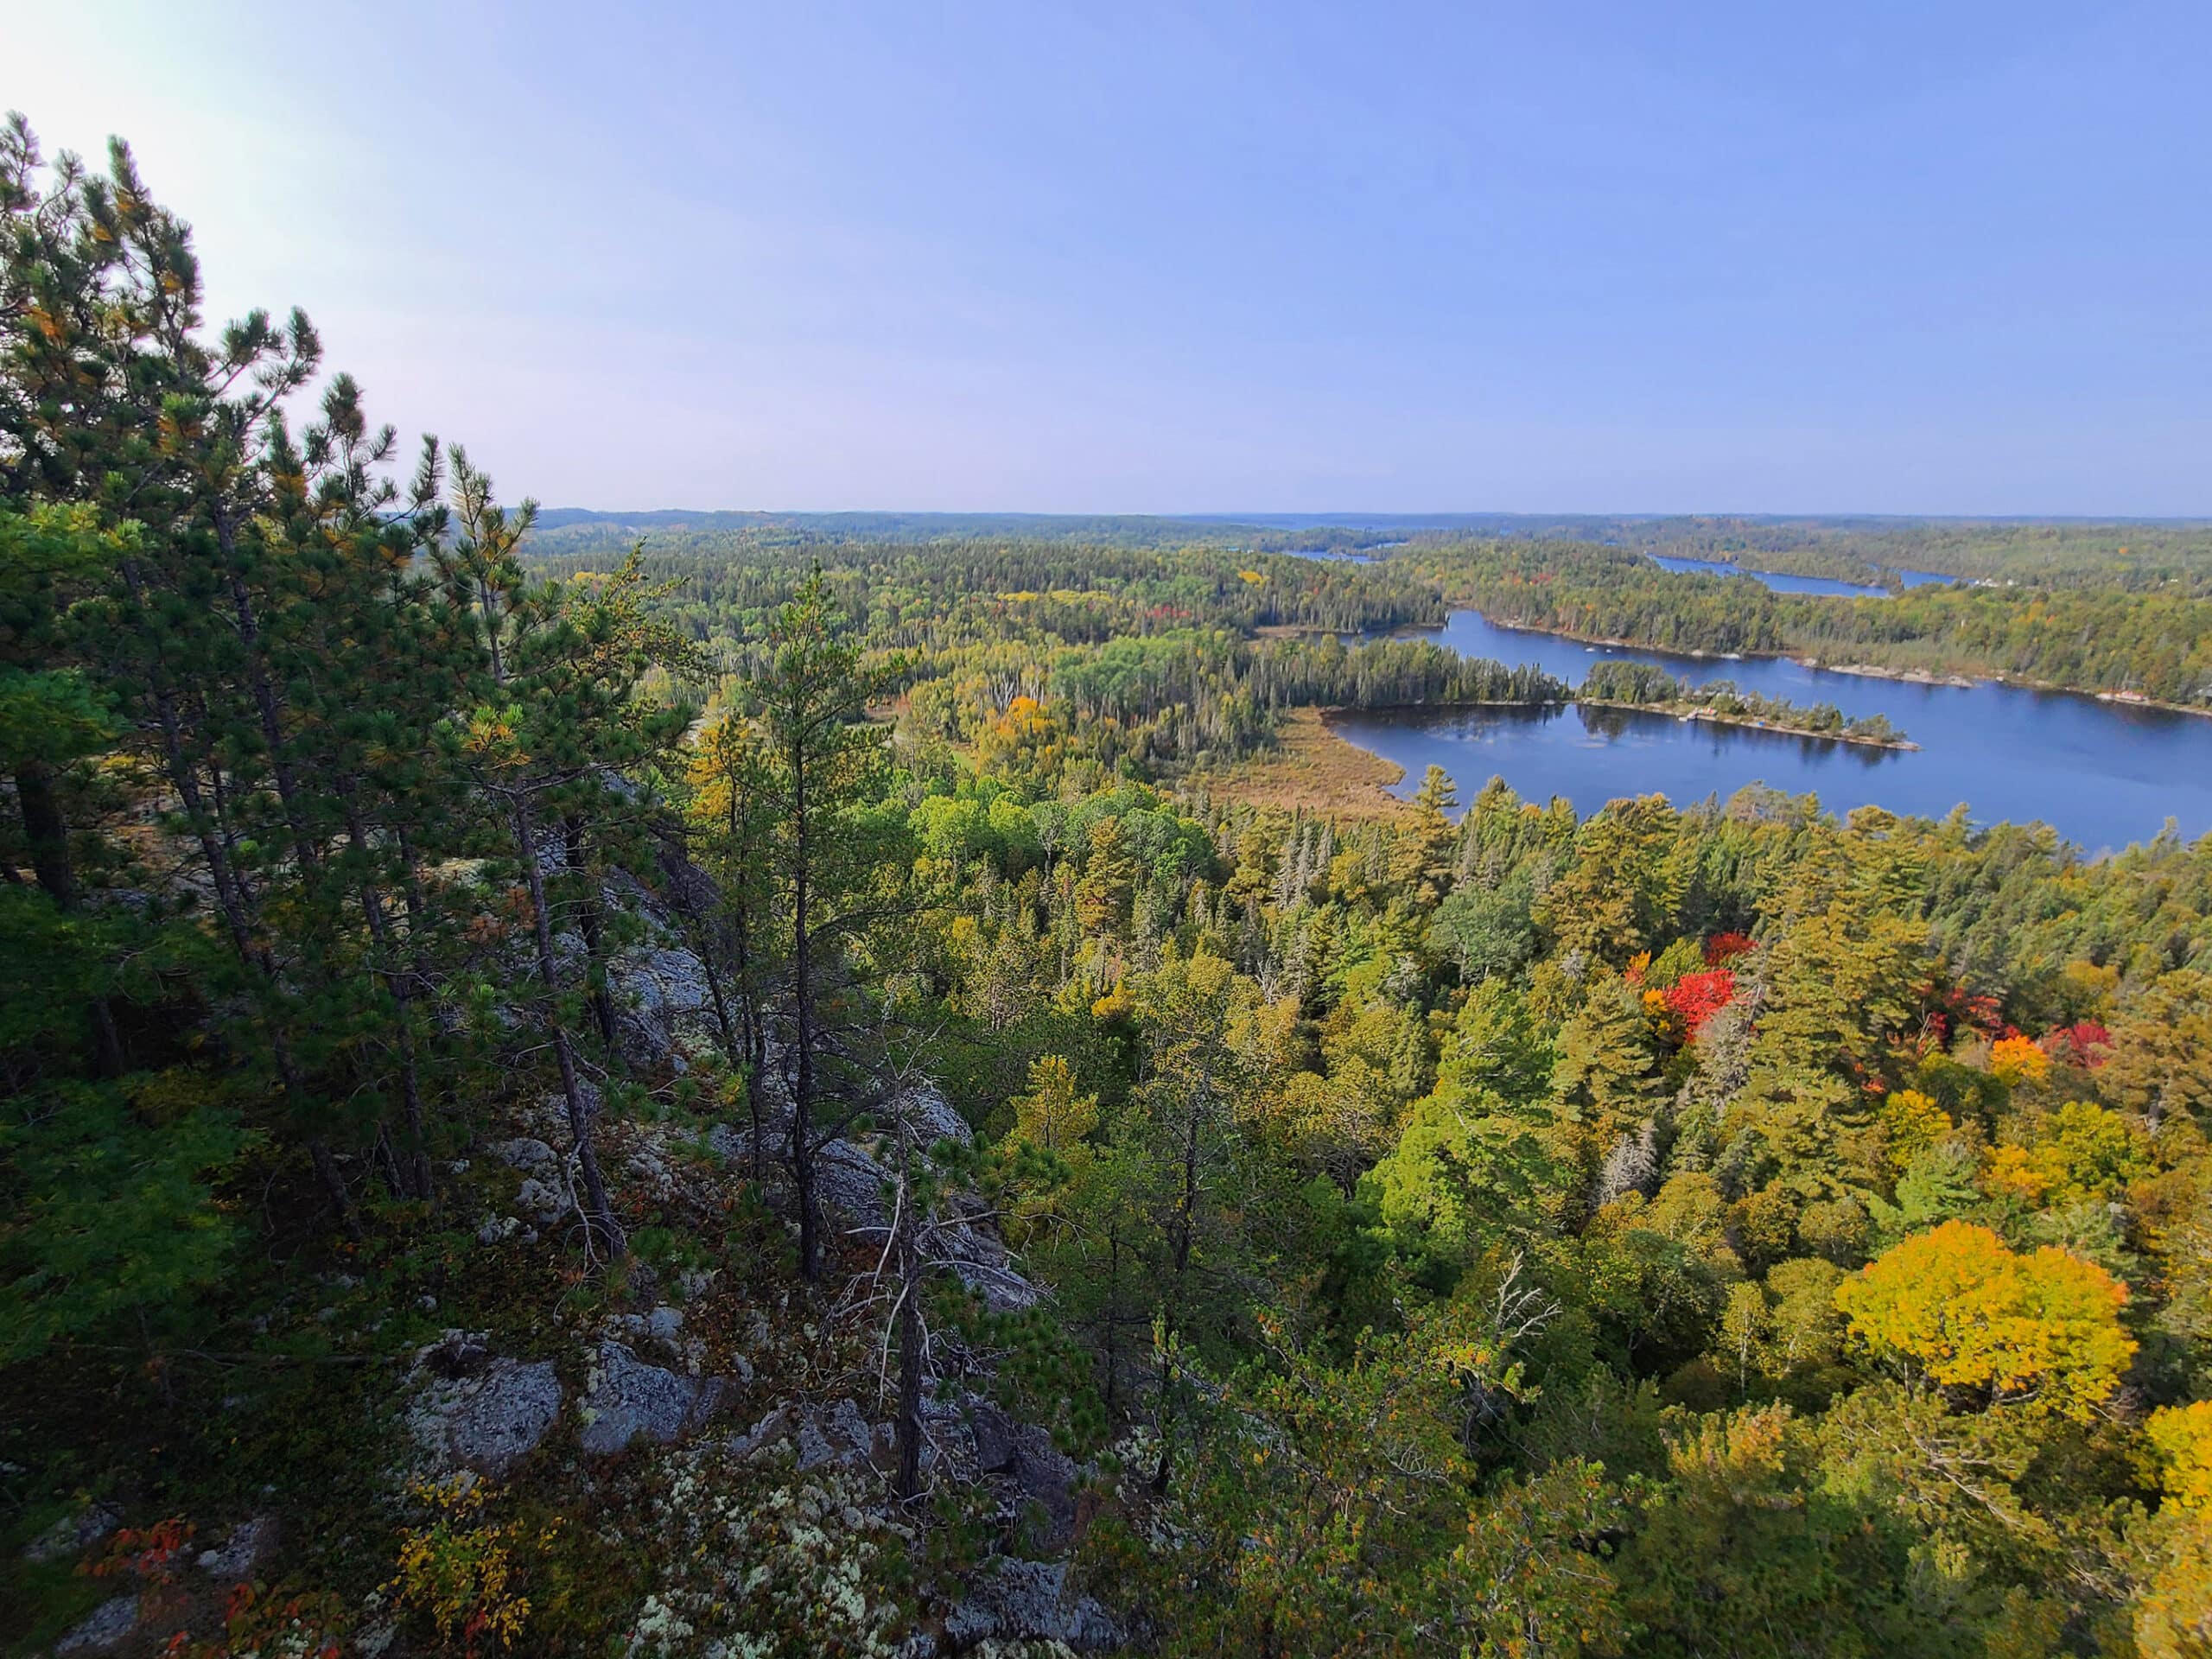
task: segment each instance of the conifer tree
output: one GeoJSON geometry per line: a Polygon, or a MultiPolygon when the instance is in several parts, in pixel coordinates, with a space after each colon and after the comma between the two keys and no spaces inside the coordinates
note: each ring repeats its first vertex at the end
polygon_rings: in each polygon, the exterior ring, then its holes
{"type": "Polygon", "coordinates": [[[764,969],[778,952],[770,853],[774,828],[770,814],[770,760],[763,731],[752,716],[733,710],[702,733],[695,747],[689,780],[690,846],[715,882],[710,913],[696,916],[723,1052],[745,1088],[751,1118],[750,1150],[753,1179],[763,1180],[768,1147],[761,1102],[766,1079],[768,1022],[764,969]]]}
{"type": "Polygon", "coordinates": [[[596,900],[596,873],[571,862],[546,829],[569,817],[590,815],[605,826],[624,817],[634,788],[622,775],[663,760],[681,740],[693,716],[688,706],[648,707],[637,694],[646,671],[679,654],[680,643],[640,607],[641,574],[634,555],[601,592],[581,594],[529,582],[515,552],[535,519],[535,504],[527,500],[512,518],[494,500],[490,480],[457,448],[454,454],[455,539],[435,552],[450,592],[474,605],[484,671],[477,703],[447,726],[445,747],[479,790],[499,806],[494,830],[526,895],[532,962],[541,995],[536,1014],[555,1054],[590,1235],[607,1255],[620,1255],[625,1243],[597,1159],[592,1125],[601,1103],[588,1092],[571,1032],[585,988],[564,973],[556,943],[556,925],[596,900]]]}
{"type": "Polygon", "coordinates": [[[866,1099],[864,1068],[838,1041],[840,1026],[852,1027],[851,1010],[832,1005],[848,988],[845,953],[862,929],[887,912],[874,891],[883,862],[858,810],[875,798],[884,761],[882,736],[865,724],[866,706],[887,681],[883,672],[863,664],[861,650],[818,569],[779,613],[769,632],[767,659],[748,690],[766,739],[766,761],[760,781],[775,831],[769,846],[772,889],[786,921],[785,1068],[791,1109],[784,1149],[799,1214],[801,1270],[810,1280],[823,1272],[820,1210],[815,1179],[815,1155],[833,1127],[820,1121],[840,1094],[849,1117],[866,1099]]]}
{"type": "Polygon", "coordinates": [[[1640,1120],[1656,1094],[1649,1030],[1636,992],[1618,976],[1599,976],[1560,1033],[1553,1083],[1560,1101],[1574,1117],[1587,1123],[1599,1145],[1608,1145],[1624,1128],[1640,1120]]]}

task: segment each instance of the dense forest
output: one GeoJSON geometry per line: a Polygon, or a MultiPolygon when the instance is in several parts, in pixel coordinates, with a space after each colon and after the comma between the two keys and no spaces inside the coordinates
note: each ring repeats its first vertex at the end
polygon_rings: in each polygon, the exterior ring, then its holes
{"type": "MultiPolygon", "coordinates": [[[[43,158],[19,118],[0,134],[0,1643],[11,1653],[746,1656],[1018,1654],[2190,1656],[2212,1637],[2212,838],[2086,861],[2043,827],[1907,819],[1750,790],[1723,804],[1623,798],[1591,815],[1431,774],[1403,810],[1356,823],[1216,792],[1210,763],[1266,749],[1282,710],[1414,702],[1558,701],[1556,681],[1373,633],[1523,591],[1548,625],[1794,649],[1802,612],[1746,582],[1664,577],[1629,554],[1538,542],[1423,542],[1360,566],[1220,543],[741,525],[542,528],[456,446],[403,448],[298,313],[209,325],[192,239],[118,145],[101,170],[43,158]]],[[[2192,601],[2058,588],[1916,594],[1889,614],[2008,617],[2030,641],[2076,601],[2140,626],[2077,649],[2146,654],[2192,601]]],[[[1591,693],[1665,702],[1686,688],[1631,674],[1591,693]]]]}
{"type": "Polygon", "coordinates": [[[1901,672],[1985,676],[2091,692],[2135,696],[2197,709],[2212,709],[2212,598],[2193,596],[2179,582],[2144,588],[2106,585],[1948,584],[1910,588],[1885,597],[1848,599],[1776,593],[1750,576],[1668,573],[1637,551],[1579,543],[1423,541],[1391,559],[1436,582],[1452,603],[1471,605],[1499,622],[1690,653],[1783,653],[1901,672]]]}
{"type": "Polygon", "coordinates": [[[2174,589],[2195,597],[2212,596],[2212,525],[2202,522],[2123,522],[1757,517],[1628,517],[1484,514],[1367,516],[1340,524],[1306,515],[1255,519],[979,514],[656,512],[625,514],[556,508],[541,515],[548,545],[586,544],[626,537],[743,532],[756,540],[786,545],[881,544],[998,537],[1161,550],[1203,547],[1290,553],[1381,556],[1402,546],[1472,541],[1562,543],[1732,563],[1743,569],[1892,586],[1899,572],[2040,586],[2174,589]]]}
{"type": "Polygon", "coordinates": [[[1961,579],[2134,589],[2171,587],[2195,597],[2212,596],[2212,525],[2197,523],[1743,517],[1511,518],[1459,525],[1487,536],[1582,543],[1733,563],[1742,568],[1881,585],[1890,583],[1903,570],[1961,579]]]}
{"type": "MultiPolygon", "coordinates": [[[[2117,555],[2126,529],[2058,527],[2045,539],[2020,526],[1986,541],[1924,525],[1902,544],[1938,568],[1955,539],[1963,582],[1898,588],[1885,597],[1853,599],[1777,593],[1751,577],[1666,571],[1645,555],[1650,550],[1731,556],[1747,567],[1882,581],[1885,568],[1838,561],[1824,546],[1741,550],[1666,531],[1672,520],[1613,526],[1651,531],[1624,543],[1418,531],[1351,559],[1302,556],[1257,543],[1264,532],[1169,520],[1111,520],[1052,541],[1014,537],[1020,520],[976,519],[953,535],[925,518],[912,534],[882,543],[838,533],[841,515],[736,528],[590,518],[541,540],[527,558],[531,569],[564,576],[609,568],[640,537],[645,570],[671,590],[670,613],[702,640],[741,639],[818,563],[874,643],[918,649],[1008,637],[1084,645],[1203,626],[1239,635],[1294,629],[1362,637],[1439,623],[1452,606],[1472,606],[1498,622],[1688,654],[1785,654],[1897,673],[1983,677],[2212,709],[2212,595],[2198,567],[2202,537],[2179,531],[2141,538],[2164,561],[2154,568],[2117,555]]],[[[1304,531],[1290,539],[1312,552],[1321,538],[1304,531]]]]}

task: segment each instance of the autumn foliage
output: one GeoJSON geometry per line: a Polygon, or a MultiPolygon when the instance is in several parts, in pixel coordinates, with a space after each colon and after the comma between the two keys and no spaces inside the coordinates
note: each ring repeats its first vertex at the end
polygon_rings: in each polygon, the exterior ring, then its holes
{"type": "Polygon", "coordinates": [[[1748,953],[1756,948],[1756,943],[1749,935],[1738,931],[1724,931],[1711,936],[1705,943],[1703,949],[1704,960],[1708,968],[1719,968],[1735,957],[1748,953]]]}
{"type": "Polygon", "coordinates": [[[2007,1084],[2043,1081],[2048,1075],[2051,1062],[2050,1055],[2031,1039],[2014,1031],[1995,1041],[1991,1050],[1989,1068],[1992,1074],[2007,1084]]]}
{"type": "Polygon", "coordinates": [[[2152,1413],[2145,1424],[2146,1434],[2157,1459],[2158,1482],[2170,1501],[2186,1510],[2212,1514],[2212,1401],[2201,1401],[2185,1405],[2164,1408],[2152,1413]]]}
{"type": "Polygon", "coordinates": [[[1735,976],[1732,969],[1723,967],[1684,976],[1664,992],[1668,1008],[1681,1020],[1690,1038],[1694,1040],[1707,1020],[1734,997],[1735,976]]]}
{"type": "Polygon", "coordinates": [[[2094,1069],[2101,1065],[2113,1044],[2107,1027],[2094,1020],[2084,1020],[2051,1029],[2040,1039],[2039,1046],[2053,1060],[2094,1069]]]}
{"type": "Polygon", "coordinates": [[[1853,1335],[1875,1354],[1946,1391],[1980,1402],[2084,1420],[2114,1389],[2137,1345],[2118,1322],[2127,1289],[2102,1268],[2053,1247],[2018,1255],[1989,1229],[1954,1220],[1903,1242],[1837,1288],[1836,1298],[1853,1335]]]}

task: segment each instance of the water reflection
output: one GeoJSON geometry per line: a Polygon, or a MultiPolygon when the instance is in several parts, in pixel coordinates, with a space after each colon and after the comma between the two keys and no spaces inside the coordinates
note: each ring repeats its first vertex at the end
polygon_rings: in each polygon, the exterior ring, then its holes
{"type": "Polygon", "coordinates": [[[1694,683],[1719,678],[1804,706],[1831,702],[1850,717],[1883,714],[1923,747],[1908,753],[1624,709],[1394,711],[1344,716],[1338,724],[1346,737],[1407,768],[1401,793],[1411,794],[1427,764],[1442,765],[1467,799],[1495,772],[1532,800],[1563,794],[1586,812],[1616,797],[1657,791],[1685,803],[1759,782],[1792,793],[1815,792],[1837,812],[1871,802],[1899,812],[1940,817],[1962,804],[1978,822],[2044,820],[2089,851],[2112,849],[2155,836],[2170,816],[2188,838],[2212,832],[2212,718],[2006,686],[1908,683],[1808,668],[1784,658],[1698,659],[1618,647],[1594,647],[1537,632],[1502,628],[1469,610],[1426,634],[1471,656],[1533,664],[1574,684],[1604,656],[1656,663],[1694,683]]]}

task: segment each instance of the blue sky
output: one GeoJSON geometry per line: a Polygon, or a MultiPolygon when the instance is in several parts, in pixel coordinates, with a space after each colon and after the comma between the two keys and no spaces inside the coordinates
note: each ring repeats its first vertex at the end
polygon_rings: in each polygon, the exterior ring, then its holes
{"type": "Polygon", "coordinates": [[[1855,512],[2212,516],[2212,5],[1963,0],[1416,5],[172,5],[79,1],[11,18],[9,86],[52,149],[130,136],[155,188],[196,223],[217,308],[302,304],[386,419],[464,442],[509,493],[588,506],[1100,511],[1855,512]]]}

